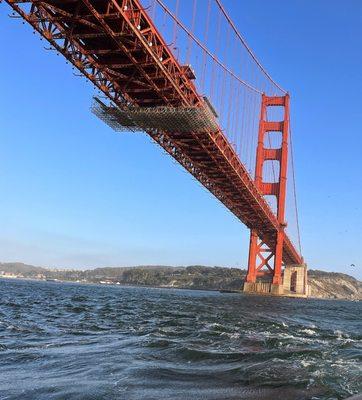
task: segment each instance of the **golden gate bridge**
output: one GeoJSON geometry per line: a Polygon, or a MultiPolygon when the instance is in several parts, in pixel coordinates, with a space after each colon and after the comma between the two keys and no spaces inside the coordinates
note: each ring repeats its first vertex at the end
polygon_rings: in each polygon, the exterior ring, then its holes
{"type": "Polygon", "coordinates": [[[283,294],[290,290],[305,296],[307,284],[306,272],[301,252],[295,185],[290,116],[290,98],[288,93],[272,79],[245,41],[220,0],[5,0],[13,10],[12,16],[26,21],[97,88],[102,96],[95,97],[91,108],[94,113],[116,131],[141,131],[146,133],[190,173],[250,229],[248,268],[244,290],[283,294]],[[298,271],[304,271],[299,277],[298,271]]]}

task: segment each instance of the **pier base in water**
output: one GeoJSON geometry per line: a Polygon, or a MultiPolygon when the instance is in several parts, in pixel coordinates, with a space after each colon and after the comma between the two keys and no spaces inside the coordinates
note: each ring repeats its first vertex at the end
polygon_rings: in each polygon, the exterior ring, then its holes
{"type": "Polygon", "coordinates": [[[300,265],[289,265],[284,268],[283,279],[283,283],[279,285],[266,281],[246,282],[244,284],[243,291],[248,293],[263,294],[269,294],[278,296],[295,297],[308,297],[309,293],[309,288],[307,282],[307,267],[305,263],[300,265]]]}

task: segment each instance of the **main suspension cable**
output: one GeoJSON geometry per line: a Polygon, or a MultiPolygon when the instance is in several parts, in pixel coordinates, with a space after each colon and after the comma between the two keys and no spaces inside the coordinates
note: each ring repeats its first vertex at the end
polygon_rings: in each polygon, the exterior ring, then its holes
{"type": "Polygon", "coordinates": [[[222,4],[220,0],[215,0],[218,6],[237,36],[247,51],[258,66],[260,69],[271,82],[281,91],[285,94],[288,92],[281,87],[281,86],[276,83],[270,75],[265,69],[256,57],[255,55],[244,39],[241,35],[233,22],[231,18],[222,4]]]}
{"type": "Polygon", "coordinates": [[[156,0],[157,2],[172,19],[185,31],[187,35],[192,38],[197,45],[204,51],[226,72],[232,76],[242,84],[251,90],[260,94],[263,92],[248,83],[235,74],[224,64],[213,54],[210,51],[192,32],[188,29],[161,0],[156,0]]]}

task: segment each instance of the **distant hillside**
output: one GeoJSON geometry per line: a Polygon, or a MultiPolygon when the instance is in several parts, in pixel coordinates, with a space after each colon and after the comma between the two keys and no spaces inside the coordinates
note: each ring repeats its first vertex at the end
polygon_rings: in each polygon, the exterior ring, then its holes
{"type": "Polygon", "coordinates": [[[42,267],[38,267],[31,265],[26,264],[17,262],[13,263],[0,263],[0,271],[1,271],[18,274],[25,274],[30,276],[33,275],[40,273],[44,273],[49,270],[47,269],[42,267]]]}
{"type": "MultiPolygon", "coordinates": [[[[0,263],[0,273],[10,273],[19,275],[20,277],[36,279],[53,279],[91,283],[105,282],[110,283],[119,283],[124,285],[170,287],[179,288],[213,290],[239,290],[242,286],[246,271],[236,268],[193,266],[182,267],[160,266],[112,267],[83,270],[53,269],[40,267],[19,263],[0,263]]],[[[315,270],[309,270],[309,282],[312,292],[312,297],[325,298],[354,299],[362,299],[362,294],[361,282],[346,274],[327,272],[315,270]]]]}

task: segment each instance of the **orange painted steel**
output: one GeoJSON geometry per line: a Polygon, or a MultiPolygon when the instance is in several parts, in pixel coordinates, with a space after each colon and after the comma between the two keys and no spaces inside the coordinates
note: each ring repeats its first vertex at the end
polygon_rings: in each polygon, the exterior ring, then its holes
{"type": "MultiPolygon", "coordinates": [[[[8,4],[38,32],[116,105],[121,108],[127,105],[142,107],[168,106],[173,107],[187,107],[200,105],[203,101],[185,67],[179,64],[139,0],[5,0],[8,4]]],[[[224,204],[232,213],[257,234],[270,249],[278,248],[277,256],[287,264],[301,262],[301,257],[287,235],[281,242],[282,220],[274,214],[264,198],[262,188],[257,186],[220,128],[217,132],[204,133],[190,132],[170,133],[151,130],[147,132],[152,138],[224,204]]]]}
{"type": "Polygon", "coordinates": [[[286,225],[285,218],[286,188],[287,175],[288,155],[289,125],[289,94],[282,97],[272,97],[262,96],[260,121],[259,126],[255,174],[255,185],[261,191],[264,196],[275,196],[277,203],[277,217],[279,224],[276,240],[272,248],[266,242],[259,238],[260,235],[256,228],[251,229],[248,266],[247,282],[255,282],[257,277],[266,273],[272,275],[272,283],[279,285],[282,283],[282,269],[284,240],[286,239],[285,229],[286,225]],[[264,182],[263,177],[263,166],[265,161],[277,161],[279,164],[279,176],[277,182],[264,182]],[[278,132],[281,136],[281,148],[265,148],[266,137],[270,132],[278,132]],[[284,111],[283,121],[267,121],[267,115],[268,107],[283,107],[284,111]],[[272,259],[274,262],[274,266],[270,266],[272,259]],[[269,253],[265,258],[264,253],[269,253]]]}

